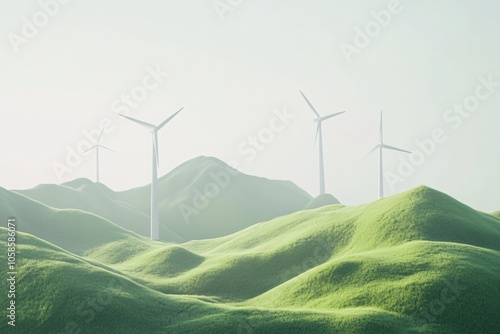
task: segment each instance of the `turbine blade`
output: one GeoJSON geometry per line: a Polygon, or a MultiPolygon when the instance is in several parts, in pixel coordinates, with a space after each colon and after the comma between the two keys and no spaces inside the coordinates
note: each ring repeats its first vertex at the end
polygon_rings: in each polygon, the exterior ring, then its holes
{"type": "Polygon", "coordinates": [[[83,153],[85,153],[97,147],[97,145],[95,145],[82,152],[83,153]]]}
{"type": "Polygon", "coordinates": [[[156,128],[156,130],[159,130],[171,120],[185,108],[183,107],[171,116],[165,120],[159,125],[156,128]]]}
{"type": "Polygon", "coordinates": [[[99,145],[101,141],[103,135],[104,129],[104,127],[101,131],[101,132],[98,139],[96,143],[96,145],[99,145]]]}
{"type": "Polygon", "coordinates": [[[347,111],[343,111],[341,112],[335,113],[321,118],[321,121],[323,121],[334,117],[342,114],[346,112],[347,111]]]}
{"type": "Polygon", "coordinates": [[[154,129],[155,127],[154,125],[140,120],[135,119],[131,117],[123,115],[124,114],[119,114],[119,115],[136,123],[140,125],[149,129],[154,129]]]}
{"type": "Polygon", "coordinates": [[[370,155],[380,147],[380,145],[377,145],[372,149],[363,157],[362,161],[363,161],[370,155]]]}
{"type": "Polygon", "coordinates": [[[107,147],[101,145],[97,145],[100,147],[108,150],[116,153],[116,151],[107,147]]]}
{"type": "Polygon", "coordinates": [[[383,114],[381,109],[380,114],[380,118],[379,135],[379,142],[382,143],[383,143],[383,114]]]}
{"type": "Polygon", "coordinates": [[[311,109],[316,115],[320,120],[321,118],[321,116],[319,114],[307,98],[301,90],[300,92],[301,94],[311,109]]]}
{"type": "Polygon", "coordinates": [[[153,142],[155,155],[156,157],[156,161],[158,167],[159,165],[159,156],[158,152],[159,152],[158,144],[158,140],[157,131],[154,131],[153,135],[154,137],[153,142]]]}
{"type": "Polygon", "coordinates": [[[384,148],[388,149],[402,152],[411,154],[412,152],[404,150],[399,148],[384,144],[380,145],[384,148]]]}
{"type": "Polygon", "coordinates": [[[314,146],[316,146],[317,141],[319,134],[321,130],[320,127],[321,129],[321,122],[318,122],[317,129],[316,133],[315,138],[314,146]]]}

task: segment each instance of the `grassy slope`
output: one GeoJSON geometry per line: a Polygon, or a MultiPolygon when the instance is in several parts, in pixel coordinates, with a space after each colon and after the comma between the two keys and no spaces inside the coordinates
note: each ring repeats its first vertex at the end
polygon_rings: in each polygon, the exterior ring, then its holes
{"type": "MultiPolygon", "coordinates": [[[[124,229],[101,217],[87,212],[73,209],[55,209],[17,193],[0,188],[0,212],[7,217],[15,217],[20,231],[35,235],[56,245],[76,254],[82,254],[91,249],[98,247],[102,247],[110,243],[119,242],[123,242],[128,244],[135,243],[139,244],[148,242],[148,240],[134,233],[124,229]]],[[[150,242],[147,247],[151,247],[150,242]]]]}
{"type": "MultiPolygon", "coordinates": [[[[215,304],[205,297],[165,295],[144,287],[106,268],[74,255],[31,235],[19,232],[17,236],[18,276],[16,283],[16,328],[8,327],[5,320],[0,323],[0,332],[5,333],[149,333],[303,333],[307,332],[324,333],[372,333],[375,328],[377,332],[396,333],[412,327],[405,320],[395,314],[371,308],[351,310],[315,312],[304,310],[269,310],[258,308],[242,307],[238,308],[226,305],[215,304]]],[[[0,248],[6,249],[6,228],[0,228],[0,248]]],[[[2,278],[0,285],[2,291],[8,291],[6,280],[2,278]]],[[[5,256],[2,252],[0,260],[5,261],[5,256]]]]}
{"type": "MultiPolygon", "coordinates": [[[[241,173],[230,177],[228,182],[223,178],[216,196],[207,202],[199,199],[198,208],[193,202],[199,198],[195,195],[197,191],[211,193],[210,184],[215,184],[212,176],[221,173],[228,175],[229,166],[216,158],[198,157],[179,166],[159,180],[160,216],[162,221],[174,231],[187,240],[212,238],[231,234],[256,223],[301,210],[311,199],[309,195],[290,181],[276,181],[258,177],[246,175],[241,173]],[[187,211],[184,216],[181,212],[181,208],[187,211]]],[[[115,194],[117,198],[136,206],[145,212],[149,212],[150,202],[150,185],[115,194]]]]}
{"type": "MultiPolygon", "coordinates": [[[[161,333],[163,328],[170,324],[182,319],[182,312],[192,306],[192,311],[207,315],[216,312],[193,298],[177,297],[168,297],[144,287],[110,271],[88,262],[40,239],[24,233],[18,233],[18,274],[16,302],[19,306],[17,313],[19,327],[15,330],[25,333],[36,333],[63,332],[67,324],[76,323],[84,333],[136,333],[147,324],[149,333],[161,333]],[[181,313],[180,319],[174,317],[181,313]]],[[[6,248],[6,230],[2,228],[0,232],[2,249],[6,248]]],[[[6,290],[6,284],[2,281],[2,291],[6,290]]],[[[0,328],[5,327],[5,321],[1,321],[0,328]]]]}
{"type": "MultiPolygon", "coordinates": [[[[167,293],[190,293],[208,295],[230,302],[239,302],[243,305],[316,310],[320,309],[371,308],[398,313],[408,317],[440,298],[440,291],[450,284],[464,285],[468,288],[437,317],[430,316],[428,321],[439,325],[427,325],[440,331],[458,331],[471,334],[474,327],[488,332],[500,326],[500,320],[493,315],[495,309],[500,309],[500,268],[495,264],[500,263],[500,219],[478,212],[441,193],[422,186],[412,191],[359,207],[328,206],[316,210],[304,211],[253,226],[236,234],[218,239],[188,242],[180,247],[168,246],[147,250],[134,257],[116,263],[114,267],[145,281],[146,285],[167,293]],[[143,268],[144,262],[155,262],[155,270],[143,268]],[[161,270],[162,263],[170,266],[166,272],[161,270]]],[[[111,245],[108,251],[119,253],[120,247],[111,245]]],[[[102,254],[94,253],[92,257],[102,260],[102,254]]],[[[416,315],[416,320],[421,321],[426,316],[416,315]]]]}

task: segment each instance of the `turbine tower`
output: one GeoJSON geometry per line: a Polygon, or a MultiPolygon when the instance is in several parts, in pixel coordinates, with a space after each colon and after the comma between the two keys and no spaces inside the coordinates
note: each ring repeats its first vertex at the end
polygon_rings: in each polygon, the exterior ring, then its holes
{"type": "Polygon", "coordinates": [[[115,152],[115,151],[102,145],[100,145],[102,138],[104,130],[103,128],[102,130],[97,141],[95,145],[83,152],[84,153],[94,149],[96,150],[96,183],[98,183],[100,182],[99,173],[99,149],[100,147],[111,151],[115,152]]]}
{"type": "Polygon", "coordinates": [[[319,173],[320,191],[320,195],[325,194],[325,186],[324,165],[323,149],[322,126],[322,122],[328,119],[332,118],[341,114],[345,113],[345,111],[340,112],[332,114],[322,117],[320,115],[313,106],[307,98],[302,91],[300,91],[301,95],[302,95],[306,102],[317,117],[317,118],[313,121],[317,123],[317,128],[315,141],[319,139],[319,173]]]}
{"type": "Polygon", "coordinates": [[[379,149],[379,199],[384,197],[384,193],[383,164],[383,149],[387,149],[411,154],[411,152],[392,146],[388,145],[383,142],[383,115],[381,110],[380,115],[379,140],[379,143],[365,156],[369,155],[378,149],[379,149]]]}
{"type": "Polygon", "coordinates": [[[159,166],[158,147],[158,137],[157,135],[158,131],[184,109],[182,108],[166,119],[161,123],[158,126],[120,114],[121,116],[134,122],[146,128],[151,131],[152,137],[152,171],[151,194],[151,240],[159,240],[159,223],[158,200],[158,188],[157,167],[159,166]]]}

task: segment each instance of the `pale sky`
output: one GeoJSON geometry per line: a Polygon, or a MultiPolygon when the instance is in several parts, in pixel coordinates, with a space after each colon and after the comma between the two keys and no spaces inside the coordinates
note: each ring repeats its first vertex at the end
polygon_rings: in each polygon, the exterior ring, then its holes
{"type": "Polygon", "coordinates": [[[183,162],[200,155],[214,156],[227,162],[236,160],[243,172],[273,179],[291,180],[314,196],[318,194],[318,147],[314,145],[315,126],[313,114],[298,92],[303,91],[322,115],[347,110],[345,114],[325,122],[323,126],[325,153],[326,189],[345,204],[354,205],[377,199],[377,154],[362,159],[378,141],[378,113],[383,109],[385,143],[415,152],[419,151],[416,141],[431,138],[434,129],[441,129],[440,144],[411,171],[402,170],[400,158],[410,159],[405,153],[384,152],[384,172],[406,174],[391,187],[386,179],[386,196],[424,184],[447,193],[477,209],[489,212],[500,209],[499,132],[500,116],[500,2],[494,0],[402,1],[285,1],[189,0],[163,1],[74,0],[12,1],[0,0],[0,186],[10,189],[29,188],[42,183],[59,183],[82,177],[95,179],[95,154],[87,153],[64,174],[57,176],[53,164],[66,165],[68,150],[86,146],[84,131],[97,132],[101,122],[110,122],[102,143],[117,152],[101,152],[101,181],[116,191],[150,183],[151,137],[147,131],[119,117],[115,111],[124,109],[120,97],[134,93],[141,99],[128,115],[152,123],[158,123],[181,108],[186,108],[160,132],[160,175],[164,175],[183,162]],[[277,110],[294,116],[269,139],[269,129],[277,110]],[[250,159],[248,138],[259,134],[269,141],[250,159]],[[148,76],[148,71],[159,71],[170,75],[160,75],[157,82],[148,76]],[[342,50],[357,47],[349,62],[342,50]],[[447,109],[466,103],[460,114],[447,109]],[[368,43],[359,36],[359,31],[370,34],[368,43]],[[141,89],[144,81],[151,90],[141,89]]]}

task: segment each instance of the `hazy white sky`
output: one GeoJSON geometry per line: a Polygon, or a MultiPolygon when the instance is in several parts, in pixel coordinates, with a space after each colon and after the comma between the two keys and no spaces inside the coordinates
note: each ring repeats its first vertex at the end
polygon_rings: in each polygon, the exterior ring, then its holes
{"type": "Polygon", "coordinates": [[[415,141],[431,138],[434,129],[441,129],[440,141],[432,153],[424,157],[413,170],[402,170],[400,159],[409,157],[396,152],[385,152],[385,172],[404,176],[392,187],[386,182],[387,195],[425,184],[445,192],[480,210],[500,210],[499,142],[500,78],[500,2],[495,0],[467,1],[367,1],[152,0],[143,2],[118,0],[54,1],[0,1],[0,186],[11,189],[27,188],[42,183],[59,183],[79,177],[95,178],[95,156],[90,152],[59,178],[54,171],[53,164],[67,165],[68,149],[85,148],[86,132],[98,131],[101,122],[109,122],[110,127],[102,143],[118,152],[103,151],[101,155],[101,182],[117,190],[150,183],[151,139],[147,131],[117,116],[116,111],[125,111],[122,96],[134,92],[141,100],[128,115],[157,124],[181,107],[186,109],[160,132],[160,176],[183,162],[199,155],[215,156],[225,161],[238,161],[243,172],[275,179],[289,179],[315,196],[318,192],[318,154],[314,142],[314,116],[298,92],[302,89],[321,114],[348,110],[345,114],[324,123],[326,188],[344,203],[352,205],[375,200],[377,195],[377,158],[375,154],[363,161],[363,156],[377,143],[379,110],[384,109],[386,143],[416,152],[420,150],[415,141]],[[248,137],[259,135],[268,141],[255,156],[250,155],[248,137]],[[276,110],[294,115],[283,129],[274,121],[276,110]],[[159,83],[148,77],[148,72],[169,72],[169,77],[157,76],[159,83]],[[271,141],[267,130],[272,122],[278,130],[271,141]],[[349,62],[341,49],[352,50],[357,47],[349,62]],[[372,35],[355,39],[359,29],[372,35]],[[465,103],[462,111],[446,110],[465,103]],[[150,90],[141,89],[144,80],[150,90]]]}

